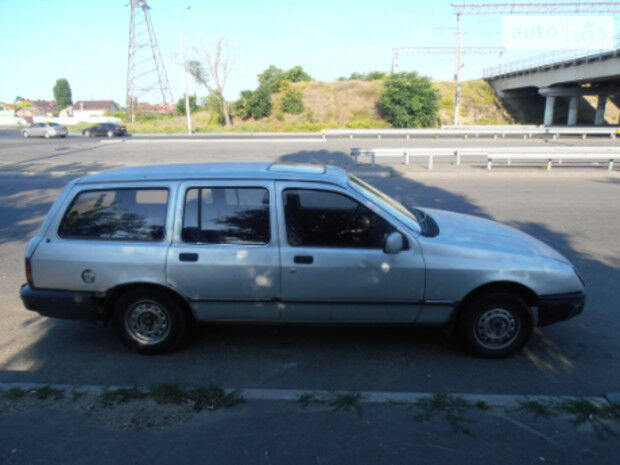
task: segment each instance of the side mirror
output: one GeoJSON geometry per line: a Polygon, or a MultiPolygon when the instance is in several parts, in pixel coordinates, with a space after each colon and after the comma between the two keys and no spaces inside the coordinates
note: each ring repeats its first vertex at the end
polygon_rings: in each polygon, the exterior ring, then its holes
{"type": "Polygon", "coordinates": [[[404,244],[404,239],[403,235],[399,232],[396,231],[391,233],[386,237],[383,249],[385,253],[391,254],[395,254],[403,250],[404,244]]]}

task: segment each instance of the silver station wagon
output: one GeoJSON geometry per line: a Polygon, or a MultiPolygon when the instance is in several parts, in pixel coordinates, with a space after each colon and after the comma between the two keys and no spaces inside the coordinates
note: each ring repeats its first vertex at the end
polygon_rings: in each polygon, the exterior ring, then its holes
{"type": "Polygon", "coordinates": [[[180,164],[123,168],[80,178],[67,185],[51,208],[37,235],[30,240],[26,252],[26,283],[20,291],[25,307],[50,317],[112,321],[124,342],[143,353],[170,351],[182,341],[190,325],[196,322],[224,322],[382,324],[432,325],[445,327],[473,354],[488,357],[508,356],[526,345],[534,327],[565,320],[581,312],[585,303],[584,283],[569,261],[549,246],[513,228],[481,218],[432,209],[406,207],[361,180],[334,166],[254,163],[180,164]]]}

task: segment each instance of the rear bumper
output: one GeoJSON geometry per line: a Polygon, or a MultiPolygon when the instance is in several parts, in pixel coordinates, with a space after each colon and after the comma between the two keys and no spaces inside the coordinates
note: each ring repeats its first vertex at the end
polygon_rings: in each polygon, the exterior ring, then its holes
{"type": "Polygon", "coordinates": [[[569,319],[581,313],[585,305],[585,299],[586,297],[584,292],[579,292],[575,293],[539,296],[538,313],[538,326],[544,326],[569,319]]]}
{"type": "Polygon", "coordinates": [[[27,309],[49,317],[76,320],[89,320],[94,321],[101,317],[92,292],[87,292],[41,289],[31,288],[27,283],[21,286],[20,295],[24,305],[27,309]]]}

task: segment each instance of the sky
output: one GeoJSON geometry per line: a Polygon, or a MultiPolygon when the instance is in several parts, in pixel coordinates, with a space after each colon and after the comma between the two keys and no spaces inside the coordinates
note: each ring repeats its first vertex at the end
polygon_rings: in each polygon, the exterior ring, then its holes
{"type": "MultiPolygon", "coordinates": [[[[226,99],[236,100],[241,90],[256,88],[258,74],[272,64],[284,69],[300,64],[314,79],[329,81],[356,72],[389,71],[392,63],[392,48],[407,46],[453,46],[455,42],[455,18],[449,1],[389,0],[314,0],[310,2],[271,0],[254,1],[244,0],[149,0],[151,17],[174,97],[178,99],[184,92],[182,67],[179,63],[180,34],[183,29],[188,59],[195,58],[194,46],[211,48],[221,35],[235,55],[234,66],[225,90],[226,99]]],[[[52,100],[55,79],[67,78],[72,89],[73,100],[108,99],[124,104],[126,100],[128,41],[130,9],[127,0],[0,0],[0,56],[2,60],[0,75],[0,102],[13,102],[16,97],[52,100]]],[[[464,46],[498,46],[502,44],[502,18],[498,16],[464,16],[462,23],[464,46]]],[[[437,80],[451,80],[454,74],[454,55],[406,54],[399,59],[400,71],[416,71],[437,80]]],[[[499,64],[499,54],[486,55],[464,55],[463,79],[481,78],[483,68],[499,64]]],[[[506,51],[503,62],[540,54],[540,49],[506,51]]],[[[190,94],[207,95],[204,88],[190,81],[190,94]]]]}

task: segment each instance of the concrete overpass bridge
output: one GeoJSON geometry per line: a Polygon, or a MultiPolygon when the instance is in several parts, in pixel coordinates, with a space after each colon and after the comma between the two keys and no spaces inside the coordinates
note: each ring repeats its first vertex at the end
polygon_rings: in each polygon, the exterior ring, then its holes
{"type": "Polygon", "coordinates": [[[527,89],[536,89],[537,93],[545,98],[544,125],[552,125],[556,99],[561,98],[569,98],[567,125],[576,125],[579,106],[579,98],[588,95],[598,96],[593,124],[598,125],[603,124],[607,97],[620,94],[620,34],[614,38],[614,47],[610,49],[585,52],[581,50],[563,50],[485,69],[483,75],[484,79],[492,85],[500,97],[509,97],[514,93],[527,89]]]}

